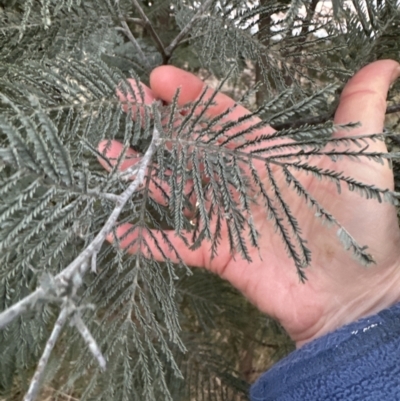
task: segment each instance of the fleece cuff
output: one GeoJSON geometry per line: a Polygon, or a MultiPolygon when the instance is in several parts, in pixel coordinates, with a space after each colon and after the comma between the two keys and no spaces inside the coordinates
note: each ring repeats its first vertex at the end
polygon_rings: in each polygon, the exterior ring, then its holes
{"type": "Polygon", "coordinates": [[[252,401],[368,401],[389,401],[400,400],[400,303],[371,316],[353,322],[304,345],[276,364],[259,378],[257,382],[251,387],[250,396],[252,401]]]}

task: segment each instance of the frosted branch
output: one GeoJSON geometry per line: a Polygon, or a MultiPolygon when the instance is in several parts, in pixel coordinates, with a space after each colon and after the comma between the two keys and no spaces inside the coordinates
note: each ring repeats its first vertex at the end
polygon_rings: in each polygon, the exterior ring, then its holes
{"type": "MultiPolygon", "coordinates": [[[[145,179],[147,168],[159,142],[160,135],[156,127],[154,127],[152,140],[150,145],[140,161],[136,166],[136,177],[124,192],[119,195],[114,209],[103,227],[90,244],[81,252],[79,256],[54,278],[54,285],[63,287],[78,275],[83,276],[90,267],[95,270],[97,268],[89,261],[93,261],[93,255],[97,254],[109,233],[111,232],[117,221],[119,216],[125,205],[145,179]]],[[[38,301],[46,299],[46,290],[41,286],[32,293],[4,311],[0,315],[0,330],[5,327],[16,318],[25,312],[33,309],[38,301]]]]}
{"type": "MultiPolygon", "coordinates": [[[[99,189],[95,190],[90,189],[86,191],[88,195],[93,196],[97,198],[101,198],[112,201],[113,202],[117,202],[118,200],[118,195],[117,195],[110,193],[103,193],[98,190],[99,189]]],[[[80,191],[79,193],[81,193],[80,191]]]]}
{"type": "Polygon", "coordinates": [[[106,366],[106,362],[95,340],[88,329],[80,316],[78,312],[72,318],[71,324],[75,326],[82,336],[83,339],[87,345],[89,349],[93,355],[97,360],[102,370],[105,370],[106,366]]]}
{"type": "Polygon", "coordinates": [[[97,253],[93,253],[92,255],[91,262],[91,271],[94,273],[98,272],[97,271],[97,253]]]}
{"type": "Polygon", "coordinates": [[[45,348],[37,366],[37,368],[31,381],[30,386],[26,394],[25,393],[24,401],[33,401],[36,397],[40,387],[49,358],[57,340],[68,317],[69,312],[67,306],[64,306],[61,311],[57,320],[54,326],[51,334],[47,341],[45,348]]]}
{"type": "Polygon", "coordinates": [[[86,344],[93,355],[97,360],[102,370],[105,370],[106,366],[106,362],[94,338],[80,316],[80,310],[67,298],[65,298],[63,306],[58,318],[55,323],[51,334],[46,343],[45,348],[37,366],[36,370],[30,384],[28,391],[25,396],[23,401],[34,401],[38,394],[50,356],[58,338],[59,337],[68,317],[71,313],[75,312],[70,324],[75,326],[81,335],[86,344]]]}

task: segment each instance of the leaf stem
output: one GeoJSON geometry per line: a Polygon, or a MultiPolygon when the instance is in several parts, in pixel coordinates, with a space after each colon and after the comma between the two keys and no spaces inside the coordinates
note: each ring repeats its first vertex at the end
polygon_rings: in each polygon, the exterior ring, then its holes
{"type": "MultiPolygon", "coordinates": [[[[297,128],[303,125],[315,125],[323,123],[328,121],[334,117],[334,111],[317,116],[309,117],[302,119],[297,119],[294,121],[290,121],[281,123],[273,124],[272,122],[271,126],[276,130],[281,130],[291,128],[297,128]]],[[[395,105],[388,106],[385,113],[385,115],[395,113],[400,111],[400,104],[393,104],[395,105]]]]}

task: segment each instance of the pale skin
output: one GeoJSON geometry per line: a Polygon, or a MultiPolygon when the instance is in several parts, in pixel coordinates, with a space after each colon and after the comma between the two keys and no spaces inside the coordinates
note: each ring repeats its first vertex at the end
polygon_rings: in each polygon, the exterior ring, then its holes
{"type": "MultiPolygon", "coordinates": [[[[205,268],[227,280],[238,289],[257,307],[280,322],[298,347],[359,318],[374,314],[400,301],[400,232],[397,221],[395,207],[388,203],[364,198],[353,192],[345,190],[339,195],[332,184],[304,174],[295,176],[312,194],[349,232],[359,244],[367,246],[376,263],[368,268],[361,266],[336,238],[336,229],[329,229],[314,218],[315,212],[306,207],[303,200],[285,188],[284,177],[276,169],[276,177],[282,180],[281,188],[299,222],[312,254],[311,266],[306,269],[307,283],[300,282],[292,261],[288,257],[281,240],[276,234],[263,206],[254,206],[252,211],[257,230],[260,234],[260,251],[249,246],[252,263],[246,262],[238,254],[234,259],[230,253],[226,229],[216,258],[211,258],[210,245],[206,240],[198,250],[190,251],[173,231],[168,233],[169,239],[187,265],[205,268]]],[[[350,131],[335,132],[337,137],[377,133],[382,131],[385,114],[387,93],[391,83],[400,75],[400,65],[393,60],[382,60],[364,67],[345,86],[334,120],[336,124],[360,122],[362,126],[350,131]]],[[[156,99],[171,102],[177,88],[181,89],[178,103],[182,106],[197,99],[205,84],[196,76],[172,66],[161,66],[152,71],[150,78],[150,88],[143,86],[146,94],[145,101],[150,104],[156,99]]],[[[393,174],[387,163],[383,165],[364,159],[357,162],[345,159],[335,163],[326,157],[312,163],[320,167],[339,171],[362,182],[385,188],[394,189],[393,174]]],[[[207,115],[212,117],[234,105],[234,101],[225,95],[219,93],[215,99],[217,105],[210,108],[207,115]]],[[[112,163],[121,151],[122,145],[114,140],[106,155],[112,163]]],[[[233,120],[250,112],[244,107],[238,106],[226,117],[233,120]]],[[[371,142],[368,151],[387,152],[383,141],[371,142]]],[[[117,227],[116,233],[120,238],[131,226],[126,223],[117,227]]],[[[268,180],[261,164],[254,163],[262,179],[268,180]]],[[[120,242],[123,247],[132,242],[133,234],[120,242]]],[[[162,203],[163,199],[156,189],[152,188],[155,199],[162,203]]],[[[135,161],[127,160],[122,164],[122,170],[131,166],[135,161]]],[[[163,250],[173,261],[177,258],[167,248],[163,250]]],[[[162,258],[155,246],[152,252],[156,259],[162,258]]],[[[100,142],[99,149],[104,150],[105,142],[100,142]]],[[[134,150],[128,150],[128,157],[135,154],[134,150]]],[[[250,124],[258,123],[259,119],[253,118],[250,124]]],[[[109,168],[104,161],[100,161],[104,167],[109,168]]],[[[114,239],[111,234],[108,239],[111,243],[114,239]]],[[[138,251],[130,247],[129,252],[138,251]]],[[[271,127],[266,132],[274,132],[271,127]]],[[[121,100],[126,100],[120,93],[121,100]]]]}

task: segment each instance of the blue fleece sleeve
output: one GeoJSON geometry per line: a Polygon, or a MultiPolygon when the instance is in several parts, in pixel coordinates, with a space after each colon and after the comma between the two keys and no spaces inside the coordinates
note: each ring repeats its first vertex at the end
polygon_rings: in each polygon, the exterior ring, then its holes
{"type": "Polygon", "coordinates": [[[400,400],[400,303],[373,316],[359,320],[306,344],[273,366],[270,370],[263,374],[251,388],[250,395],[251,401],[391,401],[400,400]]]}

